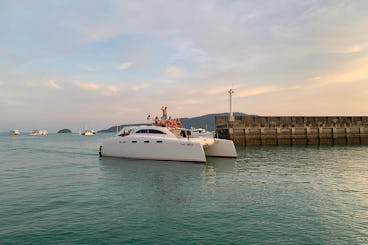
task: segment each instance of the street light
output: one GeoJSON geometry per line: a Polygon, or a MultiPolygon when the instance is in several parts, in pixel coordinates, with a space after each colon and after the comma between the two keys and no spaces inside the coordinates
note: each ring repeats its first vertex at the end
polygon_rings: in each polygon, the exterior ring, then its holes
{"type": "Polygon", "coordinates": [[[234,121],[234,118],[232,108],[232,95],[235,91],[232,89],[231,89],[227,92],[229,93],[230,105],[229,120],[230,121],[234,121]]]}

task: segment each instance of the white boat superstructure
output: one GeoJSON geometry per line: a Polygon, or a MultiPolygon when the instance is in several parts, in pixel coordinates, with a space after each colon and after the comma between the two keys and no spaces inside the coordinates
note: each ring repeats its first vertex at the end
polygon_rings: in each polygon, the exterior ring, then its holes
{"type": "Polygon", "coordinates": [[[94,135],[96,132],[93,130],[88,129],[83,131],[82,130],[81,135],[87,135],[85,136],[94,135]]]}
{"type": "Polygon", "coordinates": [[[206,162],[206,156],[231,157],[235,158],[237,155],[235,147],[231,140],[208,138],[177,137],[171,130],[165,127],[153,126],[146,126],[137,126],[124,128],[114,137],[105,140],[100,148],[100,156],[104,156],[139,159],[164,160],[198,162],[202,163],[206,162]]]}
{"type": "Polygon", "coordinates": [[[12,129],[14,130],[10,130],[9,133],[10,136],[17,136],[21,134],[20,130],[16,129],[12,129]]]}
{"type": "Polygon", "coordinates": [[[35,130],[34,130],[28,135],[33,136],[43,136],[48,134],[48,131],[47,130],[43,130],[37,129],[35,130]]]}
{"type": "Polygon", "coordinates": [[[192,128],[188,131],[190,132],[190,136],[193,137],[201,137],[212,138],[214,137],[214,133],[210,131],[205,130],[207,129],[199,128],[192,128]]]}

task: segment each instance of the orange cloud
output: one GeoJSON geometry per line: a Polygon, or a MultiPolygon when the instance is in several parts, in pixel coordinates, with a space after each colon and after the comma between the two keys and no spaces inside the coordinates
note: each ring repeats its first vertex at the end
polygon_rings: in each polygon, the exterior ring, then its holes
{"type": "MultiPolygon", "coordinates": [[[[228,86],[218,86],[220,87],[209,88],[211,89],[205,89],[207,90],[203,93],[210,95],[213,95],[225,93],[232,87],[228,86]]],[[[233,89],[235,89],[234,86],[233,89]]]]}
{"type": "Polygon", "coordinates": [[[181,103],[184,105],[191,105],[200,104],[200,101],[192,99],[189,99],[185,100],[181,103]]]}
{"type": "Polygon", "coordinates": [[[248,97],[263,94],[280,91],[283,90],[288,89],[278,86],[260,86],[262,87],[258,87],[236,91],[235,89],[234,97],[248,97]]]}
{"type": "Polygon", "coordinates": [[[326,72],[322,74],[317,75],[304,81],[299,84],[300,87],[319,87],[334,84],[345,84],[358,82],[364,80],[368,80],[368,57],[365,57],[354,61],[346,65],[344,70],[339,70],[332,72],[326,72]]]}

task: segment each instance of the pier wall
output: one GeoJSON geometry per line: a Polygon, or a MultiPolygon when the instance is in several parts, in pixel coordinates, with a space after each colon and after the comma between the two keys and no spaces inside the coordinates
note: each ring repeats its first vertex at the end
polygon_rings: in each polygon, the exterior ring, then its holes
{"type": "Polygon", "coordinates": [[[332,116],[324,117],[288,117],[284,116],[278,117],[246,116],[237,116],[230,122],[228,116],[218,116],[215,118],[216,126],[216,135],[221,138],[232,139],[235,145],[243,146],[250,145],[321,145],[368,144],[368,117],[336,117],[332,116]]]}

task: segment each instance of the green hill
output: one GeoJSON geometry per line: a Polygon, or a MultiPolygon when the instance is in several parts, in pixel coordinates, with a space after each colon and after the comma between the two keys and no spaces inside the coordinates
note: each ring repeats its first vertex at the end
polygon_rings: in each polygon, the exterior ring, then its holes
{"type": "MultiPolygon", "coordinates": [[[[185,128],[192,128],[190,127],[198,128],[202,128],[206,129],[210,131],[214,131],[216,127],[215,124],[215,117],[218,116],[225,116],[229,114],[230,113],[215,113],[213,114],[209,114],[196,117],[188,118],[180,118],[180,120],[185,128]]],[[[106,133],[117,132],[117,126],[119,130],[120,129],[124,127],[130,126],[143,125],[141,124],[125,124],[127,125],[114,126],[110,127],[110,128],[98,131],[98,133],[106,133]]],[[[247,115],[244,113],[236,112],[235,111],[234,116],[240,116],[247,115]]]]}
{"type": "Polygon", "coordinates": [[[144,125],[141,123],[139,124],[125,124],[117,126],[111,126],[111,127],[107,129],[99,130],[98,133],[114,133],[120,130],[125,127],[132,126],[144,125]]]}
{"type": "Polygon", "coordinates": [[[57,132],[58,133],[71,133],[73,132],[69,129],[62,129],[57,132]]]}
{"type": "MultiPolygon", "coordinates": [[[[182,118],[180,119],[182,123],[185,128],[192,128],[190,127],[198,128],[202,128],[206,129],[210,131],[214,131],[216,127],[215,122],[215,117],[218,116],[226,116],[230,114],[228,113],[216,113],[212,114],[209,114],[201,116],[190,118],[182,118]]],[[[235,111],[234,116],[240,116],[247,115],[244,113],[236,112],[235,111]]]]}

